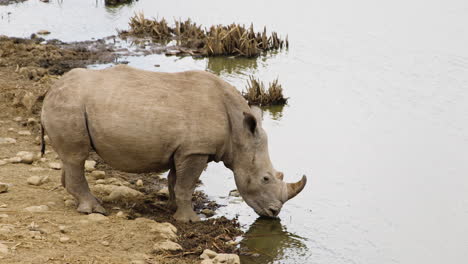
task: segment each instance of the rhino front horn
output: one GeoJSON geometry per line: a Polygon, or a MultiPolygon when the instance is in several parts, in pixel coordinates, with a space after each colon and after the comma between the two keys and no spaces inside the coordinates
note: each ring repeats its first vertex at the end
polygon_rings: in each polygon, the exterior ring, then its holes
{"type": "Polygon", "coordinates": [[[304,174],[302,178],[300,181],[299,181],[295,183],[287,183],[287,190],[288,200],[291,199],[301,192],[305,186],[307,181],[307,178],[304,174]]]}

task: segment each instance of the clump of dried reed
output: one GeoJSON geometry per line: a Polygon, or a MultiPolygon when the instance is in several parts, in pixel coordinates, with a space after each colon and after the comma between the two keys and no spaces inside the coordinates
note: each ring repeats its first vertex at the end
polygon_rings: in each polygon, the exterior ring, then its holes
{"type": "Polygon", "coordinates": [[[249,79],[246,87],[246,91],[242,93],[245,99],[252,105],[264,106],[279,105],[286,105],[288,98],[284,97],[283,92],[282,86],[278,82],[278,78],[273,81],[273,82],[269,84],[268,89],[265,89],[264,83],[257,79],[253,76],[249,76],[249,79]]]}
{"type": "Polygon", "coordinates": [[[248,28],[243,25],[233,24],[226,26],[220,25],[212,26],[208,29],[204,29],[189,19],[185,21],[175,21],[175,27],[170,27],[164,19],[159,20],[155,19],[146,19],[142,13],[138,13],[129,20],[130,30],[120,32],[121,35],[130,35],[140,37],[151,37],[158,40],[177,40],[179,45],[185,48],[195,49],[194,52],[204,56],[216,56],[225,55],[232,56],[255,57],[266,51],[273,50],[277,50],[289,47],[288,39],[282,40],[275,31],[269,37],[267,34],[266,26],[262,32],[255,32],[252,24],[248,28]]]}
{"type": "Polygon", "coordinates": [[[129,24],[131,31],[127,32],[120,32],[122,33],[129,34],[138,37],[144,37],[149,36],[155,39],[160,40],[164,40],[169,39],[172,35],[172,28],[170,28],[164,18],[160,20],[155,19],[151,20],[145,18],[143,13],[138,13],[134,15],[136,16],[131,17],[129,24]]]}

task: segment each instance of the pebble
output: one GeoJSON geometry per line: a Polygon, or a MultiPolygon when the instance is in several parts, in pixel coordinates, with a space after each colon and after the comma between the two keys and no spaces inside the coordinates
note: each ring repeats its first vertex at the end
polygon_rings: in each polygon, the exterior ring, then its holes
{"type": "Polygon", "coordinates": [[[153,246],[153,250],[156,252],[173,251],[177,251],[182,250],[182,247],[178,244],[174,242],[167,240],[168,241],[164,241],[156,243],[153,246]]]}
{"type": "Polygon", "coordinates": [[[34,118],[28,118],[27,120],[27,124],[30,125],[36,125],[37,124],[37,120],[34,118]]]}
{"type": "Polygon", "coordinates": [[[15,139],[11,138],[0,138],[0,145],[5,144],[15,144],[17,141],[15,139]]]}
{"type": "Polygon", "coordinates": [[[16,130],[13,128],[8,128],[8,132],[14,132],[16,130]]]}
{"type": "Polygon", "coordinates": [[[239,191],[235,189],[236,190],[231,190],[229,194],[229,196],[238,197],[240,197],[240,195],[239,191]]]}
{"type": "Polygon", "coordinates": [[[144,185],[142,180],[141,179],[137,180],[136,185],[136,186],[141,187],[144,185]]]}
{"type": "Polygon", "coordinates": [[[200,256],[201,259],[210,259],[216,257],[217,253],[209,249],[205,249],[201,255],[200,256]]]}
{"type": "Polygon", "coordinates": [[[87,219],[91,221],[98,222],[107,221],[108,219],[109,218],[101,214],[94,213],[87,215],[87,219]]]}
{"type": "Polygon", "coordinates": [[[108,246],[111,244],[107,241],[103,241],[100,243],[104,246],[108,246]]]}
{"type": "Polygon", "coordinates": [[[10,217],[6,214],[0,214],[0,218],[7,218],[10,217]]]}
{"type": "Polygon", "coordinates": [[[1,183],[0,181],[0,193],[3,193],[8,191],[9,187],[9,185],[5,183],[1,183]]]}
{"type": "Polygon", "coordinates": [[[114,201],[122,200],[123,199],[128,200],[135,199],[139,199],[144,197],[144,194],[138,191],[125,186],[114,186],[113,190],[110,192],[109,196],[103,198],[103,200],[107,202],[114,201]]]}
{"type": "Polygon", "coordinates": [[[4,160],[0,160],[0,166],[8,164],[8,162],[4,160]]]}
{"type": "Polygon", "coordinates": [[[22,136],[31,136],[31,132],[26,130],[21,130],[23,131],[18,131],[18,134],[22,136]]]}
{"type": "Polygon", "coordinates": [[[126,218],[127,217],[125,213],[121,211],[119,211],[116,215],[117,217],[122,218],[126,218]]]}
{"type": "Polygon", "coordinates": [[[0,208],[7,208],[7,204],[2,204],[1,203],[0,208]]]}
{"type": "Polygon", "coordinates": [[[86,160],[85,163],[85,170],[88,172],[94,171],[95,169],[96,162],[92,160],[86,160]]]}
{"type": "Polygon", "coordinates": [[[205,208],[207,209],[204,209],[200,212],[203,214],[208,217],[210,217],[214,215],[215,213],[213,210],[209,209],[205,208]]]}
{"type": "Polygon", "coordinates": [[[52,162],[48,163],[48,165],[51,169],[60,170],[62,168],[62,164],[58,162],[52,162]]]}
{"type": "Polygon", "coordinates": [[[16,117],[12,120],[16,122],[21,122],[22,121],[22,117],[18,117],[20,116],[16,117]]]}
{"type": "Polygon", "coordinates": [[[104,184],[107,182],[103,179],[100,179],[95,182],[97,184],[104,184]]]}
{"type": "Polygon", "coordinates": [[[67,229],[66,231],[67,227],[63,225],[59,225],[58,227],[60,232],[62,233],[66,233],[67,231],[67,229]]]}
{"type": "Polygon", "coordinates": [[[46,30],[40,30],[36,33],[42,35],[46,35],[50,34],[50,31],[46,30]]]}
{"type": "Polygon", "coordinates": [[[91,172],[91,177],[97,180],[102,179],[104,179],[106,175],[104,171],[96,170],[91,172]]]}
{"type": "Polygon", "coordinates": [[[25,211],[32,212],[45,212],[49,210],[49,207],[46,205],[40,205],[38,206],[31,206],[24,209],[25,211]]]}
{"type": "Polygon", "coordinates": [[[66,243],[70,241],[70,237],[66,236],[61,236],[59,239],[60,242],[62,243],[66,243]]]}
{"type": "Polygon", "coordinates": [[[25,151],[21,151],[19,152],[15,155],[21,159],[21,161],[19,162],[27,164],[32,164],[35,159],[34,154],[31,152],[25,151]]]}
{"type": "Polygon", "coordinates": [[[27,183],[31,185],[38,186],[42,184],[41,177],[37,176],[32,176],[27,179],[27,183]]]}
{"type": "Polygon", "coordinates": [[[165,187],[161,189],[156,193],[160,196],[168,198],[169,196],[169,191],[167,187],[165,187]]]}
{"type": "Polygon", "coordinates": [[[8,254],[8,250],[9,251],[7,246],[4,244],[0,243],[0,253],[3,254],[8,254]]]}

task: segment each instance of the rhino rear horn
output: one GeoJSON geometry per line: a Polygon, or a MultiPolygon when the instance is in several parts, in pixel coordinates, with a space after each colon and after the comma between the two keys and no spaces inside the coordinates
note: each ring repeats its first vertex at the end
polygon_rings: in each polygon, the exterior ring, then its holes
{"type": "Polygon", "coordinates": [[[287,190],[288,200],[291,199],[301,192],[305,186],[307,181],[307,178],[304,174],[302,178],[300,181],[299,181],[295,183],[287,183],[287,190]]]}

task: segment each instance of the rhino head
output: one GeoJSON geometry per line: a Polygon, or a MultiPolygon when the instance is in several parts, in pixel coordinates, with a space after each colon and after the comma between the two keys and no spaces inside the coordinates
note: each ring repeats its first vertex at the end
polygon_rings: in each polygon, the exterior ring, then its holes
{"type": "Polygon", "coordinates": [[[305,186],[307,179],[304,175],[301,180],[295,183],[287,183],[283,181],[283,173],[274,169],[269,156],[267,135],[261,125],[262,117],[262,111],[257,107],[251,107],[251,111],[243,113],[243,123],[242,128],[238,130],[240,134],[238,138],[240,138],[235,146],[235,163],[232,169],[234,173],[236,184],[240,194],[249,206],[253,208],[256,213],[262,216],[274,217],[278,215],[284,203],[298,194],[305,186]]]}

